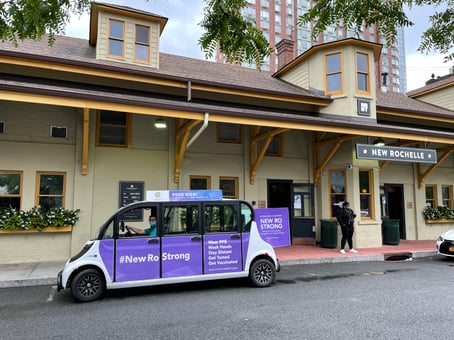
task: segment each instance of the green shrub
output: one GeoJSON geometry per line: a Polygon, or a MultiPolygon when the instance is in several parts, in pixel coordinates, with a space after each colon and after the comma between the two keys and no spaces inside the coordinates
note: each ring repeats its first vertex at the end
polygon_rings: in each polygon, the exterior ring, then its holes
{"type": "Polygon", "coordinates": [[[38,207],[34,207],[27,211],[20,210],[20,211],[10,207],[0,207],[0,230],[26,230],[35,229],[39,231],[49,226],[60,227],[71,225],[75,225],[79,218],[78,215],[81,209],[72,210],[68,210],[61,208],[56,208],[46,211],[39,206],[38,207]]]}
{"type": "Polygon", "coordinates": [[[454,219],[454,209],[451,209],[447,207],[441,206],[440,206],[436,208],[430,207],[426,207],[422,212],[424,219],[429,220],[450,219],[454,219]]]}

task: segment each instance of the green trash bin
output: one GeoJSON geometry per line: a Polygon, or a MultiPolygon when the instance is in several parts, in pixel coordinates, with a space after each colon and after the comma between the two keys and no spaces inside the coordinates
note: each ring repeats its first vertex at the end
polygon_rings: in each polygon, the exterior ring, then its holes
{"type": "Polygon", "coordinates": [[[383,219],[382,224],[382,230],[383,244],[390,245],[397,245],[400,243],[400,239],[399,224],[400,220],[398,219],[383,219]]]}
{"type": "Polygon", "coordinates": [[[337,221],[335,220],[321,220],[321,239],[320,241],[321,247],[328,248],[336,248],[338,243],[337,240],[338,231],[337,228],[337,221]]]}

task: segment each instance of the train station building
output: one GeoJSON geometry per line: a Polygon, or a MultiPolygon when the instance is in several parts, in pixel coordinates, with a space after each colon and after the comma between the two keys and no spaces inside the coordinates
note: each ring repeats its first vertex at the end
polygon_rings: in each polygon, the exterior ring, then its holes
{"type": "Polygon", "coordinates": [[[80,209],[80,220],[66,232],[32,232],[0,233],[0,246],[4,251],[0,262],[10,263],[27,261],[64,260],[78,251],[85,241],[96,236],[99,226],[121,206],[122,196],[128,185],[140,187],[143,191],[156,190],[221,189],[224,197],[248,200],[257,208],[288,208],[292,244],[317,245],[320,241],[322,221],[333,221],[337,207],[346,199],[357,214],[354,239],[355,248],[382,246],[382,222],[387,219],[398,220],[399,239],[418,240],[436,239],[443,231],[454,227],[454,221],[429,221],[421,213],[428,206],[453,208],[454,164],[454,74],[448,75],[408,94],[382,91],[380,82],[387,82],[377,65],[383,47],[379,44],[350,38],[314,46],[295,59],[288,58],[292,40],[283,40],[278,45],[279,71],[272,73],[158,52],[160,37],[167,23],[166,17],[123,6],[97,3],[92,6],[89,40],[58,35],[52,47],[46,41],[22,41],[17,47],[8,42],[0,43],[0,176],[0,204],[25,211],[44,203],[69,209],[80,209]],[[5,187],[9,180],[17,183],[13,191],[5,187]],[[52,192],[45,191],[46,181],[53,181],[52,192]]]}

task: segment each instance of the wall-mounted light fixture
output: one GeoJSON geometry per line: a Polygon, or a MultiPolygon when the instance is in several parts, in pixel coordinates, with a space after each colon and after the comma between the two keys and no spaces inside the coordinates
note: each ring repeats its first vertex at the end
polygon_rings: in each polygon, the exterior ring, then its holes
{"type": "Polygon", "coordinates": [[[167,126],[166,122],[163,118],[160,118],[156,119],[154,124],[156,128],[160,129],[164,129],[168,127],[167,126]]]}
{"type": "Polygon", "coordinates": [[[374,139],[373,145],[378,146],[383,146],[385,145],[385,141],[383,139],[379,138],[375,140],[374,139]]]}

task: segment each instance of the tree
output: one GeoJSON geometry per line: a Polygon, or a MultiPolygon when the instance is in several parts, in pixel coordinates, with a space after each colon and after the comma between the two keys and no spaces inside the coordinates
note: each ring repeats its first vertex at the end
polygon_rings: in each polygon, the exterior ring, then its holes
{"type": "Polygon", "coordinates": [[[217,47],[224,55],[228,63],[237,63],[246,62],[250,64],[255,64],[259,70],[263,63],[265,57],[269,56],[272,52],[268,42],[261,31],[255,27],[255,23],[252,19],[242,15],[242,11],[247,5],[247,0],[205,0],[207,4],[204,10],[204,18],[200,24],[205,30],[199,42],[207,58],[213,57],[217,47]]]}
{"type": "Polygon", "coordinates": [[[66,24],[69,20],[71,13],[77,14],[89,9],[90,0],[0,0],[0,39],[3,41],[8,40],[17,44],[18,40],[31,39],[38,40],[42,38],[46,33],[49,34],[49,42],[52,43],[55,35],[63,32],[66,24]]]}
{"type": "MultiPolygon", "coordinates": [[[[429,17],[432,25],[422,36],[419,51],[423,52],[436,51],[446,56],[446,61],[454,59],[454,0],[317,0],[308,12],[298,18],[299,25],[314,21],[313,37],[325,31],[328,26],[340,26],[360,32],[363,25],[370,26],[377,23],[378,30],[386,37],[388,44],[395,43],[397,36],[397,27],[414,25],[405,14],[405,7],[411,8],[415,6],[432,5],[442,5],[446,7],[446,11],[440,11],[429,17]]],[[[237,63],[245,62],[254,64],[259,68],[272,51],[263,33],[256,28],[253,19],[242,16],[242,11],[247,5],[247,0],[204,0],[206,4],[204,11],[204,18],[200,24],[205,30],[199,42],[207,57],[212,57],[218,46],[228,62],[237,63]]],[[[52,43],[55,35],[63,32],[71,14],[78,14],[89,9],[91,0],[0,0],[0,40],[9,40],[15,43],[26,38],[39,39],[45,34],[49,33],[49,42],[52,43]]]]}
{"type": "Polygon", "coordinates": [[[415,6],[432,5],[446,5],[446,11],[437,12],[433,15],[429,17],[431,22],[432,26],[423,33],[418,51],[427,53],[432,50],[445,55],[445,61],[454,60],[454,52],[450,51],[454,48],[454,0],[391,0],[387,1],[373,0],[366,1],[360,0],[318,0],[308,12],[299,17],[298,22],[299,25],[304,25],[312,21],[316,22],[313,28],[312,36],[315,37],[319,34],[324,32],[328,26],[341,26],[359,33],[364,22],[366,27],[376,24],[378,31],[386,37],[388,45],[393,44],[396,40],[398,27],[407,27],[415,24],[410,21],[405,13],[405,5],[410,9],[415,6]]]}

